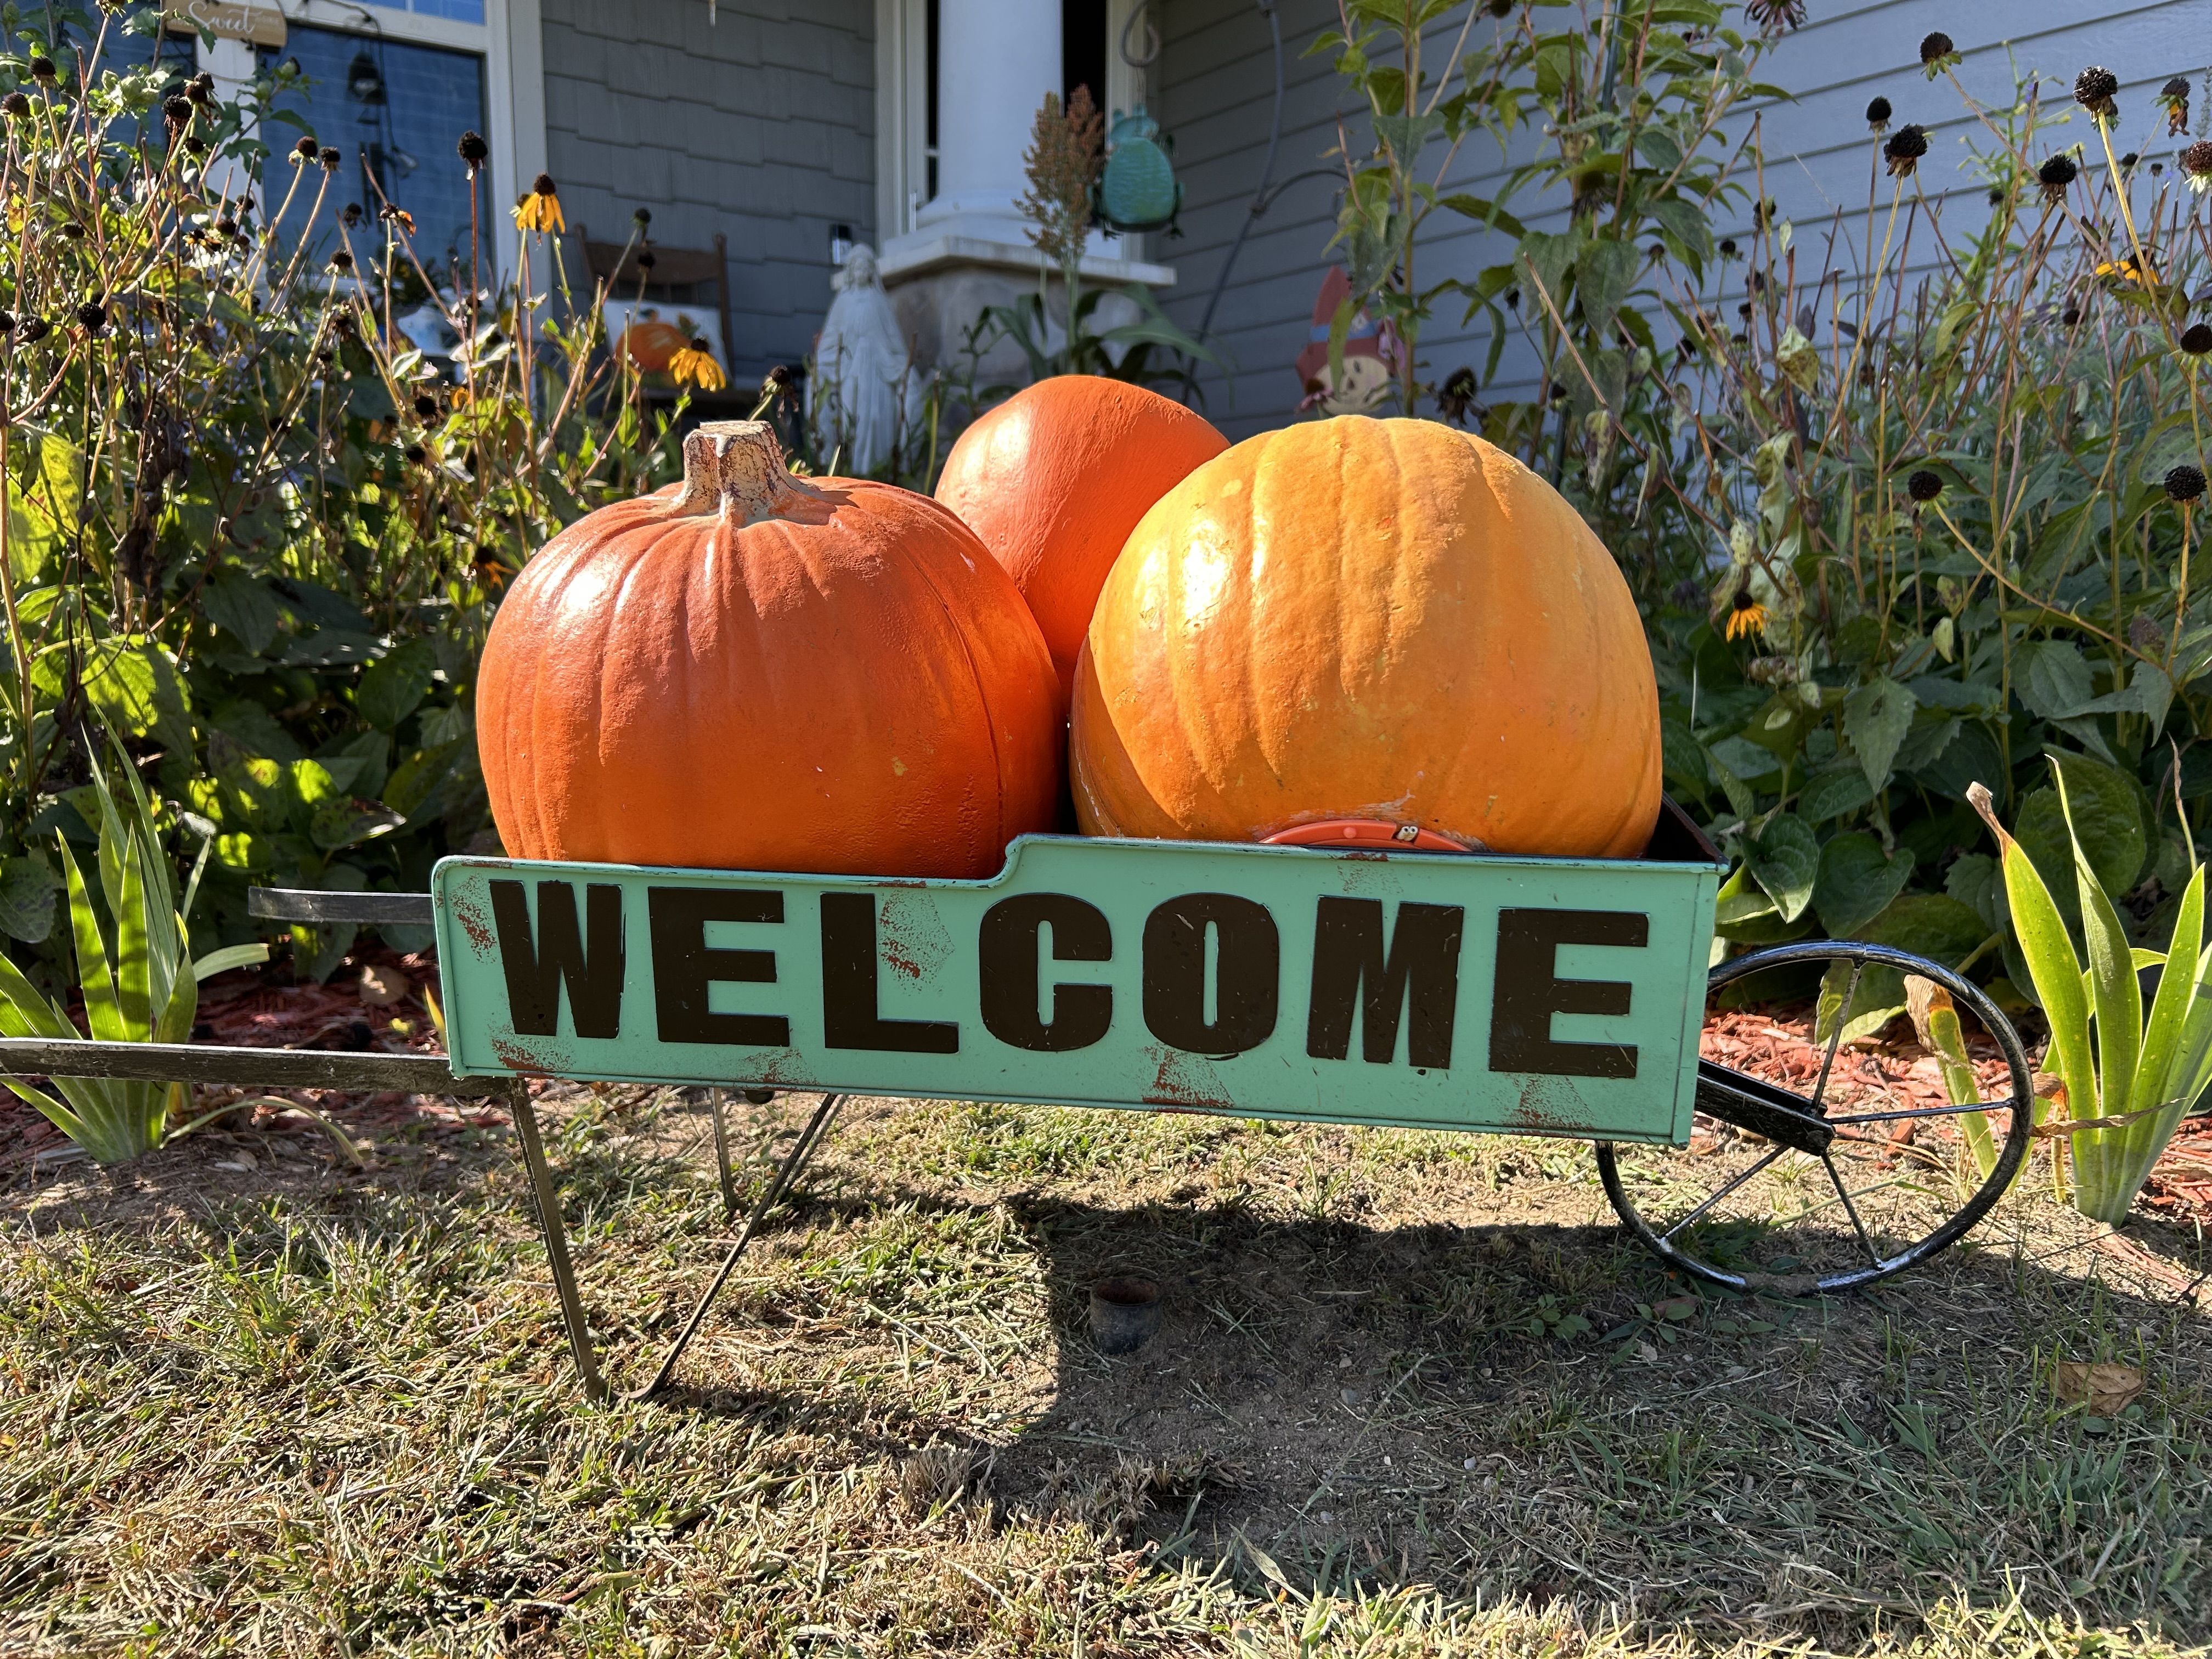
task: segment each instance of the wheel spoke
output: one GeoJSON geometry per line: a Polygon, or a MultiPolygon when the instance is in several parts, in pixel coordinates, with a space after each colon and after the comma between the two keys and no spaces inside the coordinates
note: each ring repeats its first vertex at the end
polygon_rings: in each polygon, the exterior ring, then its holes
{"type": "Polygon", "coordinates": [[[1871,1263],[1877,1267],[1881,1265],[1881,1258],[1865,1227],[1838,1170],[1830,1156],[1824,1151],[1820,1157],[1828,1172],[1863,1246],[1866,1250],[1871,1263]]]}
{"type": "Polygon", "coordinates": [[[1821,1107],[1832,1066],[1856,994],[1864,964],[1855,962],[1836,1016],[1836,1024],[1829,1037],[1815,1089],[1810,1098],[1809,1104],[1814,1115],[1823,1115],[1821,1107]]]}
{"type": "Polygon", "coordinates": [[[1660,1237],[1662,1243],[1671,1240],[1674,1235],[1708,1212],[1730,1194],[1744,1185],[1791,1149],[1785,1146],[1778,1146],[1749,1168],[1716,1191],[1690,1212],[1683,1217],[1660,1237]]]}
{"type": "Polygon", "coordinates": [[[1871,1123],[1944,1116],[1962,1115],[1966,1114],[2008,1109],[2011,1102],[1990,1102],[1931,1108],[1900,1109],[1828,1118],[1826,1122],[1838,1127],[1871,1123]]]}

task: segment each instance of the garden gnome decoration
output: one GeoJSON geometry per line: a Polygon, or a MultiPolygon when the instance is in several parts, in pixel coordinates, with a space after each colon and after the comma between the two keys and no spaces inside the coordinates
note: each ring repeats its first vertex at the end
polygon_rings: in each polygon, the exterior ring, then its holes
{"type": "Polygon", "coordinates": [[[1328,343],[1336,312],[1352,295],[1348,276],[1341,267],[1332,266],[1325,277],[1313,311],[1310,340],[1296,359],[1295,368],[1305,393],[1300,411],[1317,410],[1326,416],[1366,413],[1384,401],[1402,359],[1402,345],[1387,322],[1378,325],[1364,309],[1354,313],[1343,348],[1341,376],[1332,374],[1328,343]]]}
{"type": "Polygon", "coordinates": [[[919,419],[923,402],[922,378],[915,371],[890,301],[881,282],[874,252],[865,244],[854,244],[831,283],[836,293],[818,337],[805,388],[806,412],[819,455],[842,450],[836,470],[851,476],[866,476],[888,461],[919,419]]]}

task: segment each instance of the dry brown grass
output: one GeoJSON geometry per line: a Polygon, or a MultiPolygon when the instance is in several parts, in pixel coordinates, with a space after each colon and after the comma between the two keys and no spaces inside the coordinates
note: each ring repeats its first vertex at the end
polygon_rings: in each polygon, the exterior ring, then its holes
{"type": "MultiPolygon", "coordinates": [[[[2032,1186],[1941,1263],[1872,1295],[1823,1303],[1691,1299],[1619,1240],[1581,1146],[928,1103],[858,1102],[660,1402],[595,1408],[574,1384],[520,1181],[501,1131],[450,1123],[386,1131],[368,1170],[341,1170],[307,1136],[244,1134],[164,1152],[115,1176],[72,1165],[18,1181],[0,1238],[0,1649],[10,1653],[1145,1654],[1546,1655],[1908,1650],[1944,1656],[2185,1650],[2212,1626],[2204,1317],[2175,1286],[2201,1271],[2195,1238],[2137,1223],[2154,1273],[2111,1256],[2032,1186]],[[1169,1299],[1162,1335],[1134,1357],[1103,1358],[1080,1331],[1086,1285],[1123,1269],[1158,1279],[1169,1299]],[[2094,1421],[2051,1396],[2059,1358],[2140,1363],[2151,1387],[2127,1415],[2094,1421]]],[[[594,1324],[626,1375],[667,1336],[723,1239],[703,1109],[678,1095],[568,1090],[550,1107],[594,1324]]],[[[812,1101],[759,1108],[739,1129],[755,1181],[812,1101]]]]}

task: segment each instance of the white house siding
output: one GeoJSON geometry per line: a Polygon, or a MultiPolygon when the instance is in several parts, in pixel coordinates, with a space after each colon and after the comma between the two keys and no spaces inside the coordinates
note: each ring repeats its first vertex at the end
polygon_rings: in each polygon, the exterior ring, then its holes
{"type": "Polygon", "coordinates": [[[548,161],[570,222],[583,222],[595,240],[622,240],[637,206],[651,208],[653,239],[670,247],[710,248],[717,231],[728,238],[733,369],[739,383],[805,356],[830,300],[829,228],[841,222],[874,240],[874,0],[718,0],[711,22],[707,0],[542,0],[548,161]]]}
{"type": "MultiPolygon", "coordinates": [[[[2070,108],[2071,80],[2085,64],[2102,64],[2121,76],[2119,147],[2169,159],[2184,139],[2167,139],[2151,94],[2172,74],[2189,76],[2196,92],[2191,137],[2204,131],[2206,67],[2212,63],[2212,0],[2142,0],[2131,5],[2069,0],[1893,0],[1857,4],[1812,3],[1808,25],[1783,40],[1760,67],[1760,78],[1792,89],[1796,100],[1760,108],[1770,195],[1797,228],[1801,276],[1824,245],[1839,209],[1846,242],[1835,256],[1848,266],[1864,229],[1869,159],[1881,142],[1869,135],[1863,111],[1877,93],[1894,105],[1893,124],[1916,120],[1930,129],[1931,148],[1920,182],[1953,227],[1984,209],[1984,185],[1959,169],[1973,124],[1948,82],[1927,82],[1917,62],[1918,41],[1933,29],[1949,33],[1966,59],[1957,73],[1969,91],[1991,104],[2009,102],[2014,67],[2051,78],[2045,95],[2070,108]]],[[[1267,19],[1252,0],[1177,0],[1159,9],[1166,33],[1156,110],[1174,137],[1187,195],[1182,241],[1164,245],[1182,277],[1167,307],[1184,326],[1195,326],[1259,179],[1273,96],[1267,19]]],[[[1237,263],[1213,325],[1237,359],[1233,388],[1208,374],[1206,412],[1235,437],[1284,420],[1300,396],[1291,363],[1309,337],[1310,309],[1328,263],[1335,198],[1329,180],[1292,185],[1254,228],[1237,263]]],[[[1317,33],[1336,23],[1331,0],[1281,0],[1287,88],[1278,181],[1326,163],[1342,94],[1326,56],[1302,57],[1317,33]]],[[[1416,256],[1420,277],[1468,276],[1504,256],[1504,241],[1441,215],[1416,256]]],[[[1460,306],[1447,299],[1421,342],[1425,376],[1437,380],[1463,362],[1480,368],[1487,333],[1459,326],[1460,306]]],[[[1451,185],[1487,196],[1501,167],[1494,148],[1478,139],[1458,158],[1451,185]]],[[[1741,264],[1707,290],[1726,305],[1741,295],[1741,264]]],[[[2052,137],[2051,149],[2094,136],[2083,119],[2052,137]]],[[[1532,227],[1556,229],[1564,214],[1528,213],[1532,227]]],[[[1510,357],[1501,395],[1526,386],[1510,357]]],[[[1723,233],[1745,229],[1747,210],[1723,233]]]]}

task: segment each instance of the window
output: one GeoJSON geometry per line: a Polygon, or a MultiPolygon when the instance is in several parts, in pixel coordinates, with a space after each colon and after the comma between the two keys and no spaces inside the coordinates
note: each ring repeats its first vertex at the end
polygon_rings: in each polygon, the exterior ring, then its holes
{"type": "MultiPolygon", "coordinates": [[[[434,276],[451,263],[467,261],[471,230],[467,177],[455,149],[463,131],[486,130],[485,65],[482,56],[447,48],[310,26],[293,25],[283,49],[262,49],[261,67],[295,60],[305,79],[277,98],[274,107],[292,113],[322,145],[337,149],[343,158],[326,200],[332,211],[356,204],[372,222],[386,199],[408,212],[414,220],[416,253],[434,276]]],[[[486,258],[491,256],[493,222],[506,205],[487,189],[479,186],[479,225],[486,258]]],[[[415,0],[417,6],[440,4],[460,11],[471,0],[415,0]]],[[[281,137],[271,134],[271,150],[282,149],[281,137]]]]}

